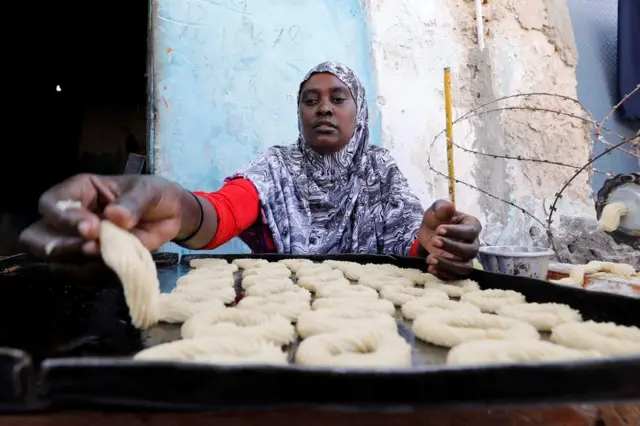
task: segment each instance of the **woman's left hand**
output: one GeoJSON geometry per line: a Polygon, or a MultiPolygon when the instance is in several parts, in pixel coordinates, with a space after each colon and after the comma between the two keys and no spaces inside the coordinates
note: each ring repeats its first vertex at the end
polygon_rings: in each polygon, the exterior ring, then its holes
{"type": "Polygon", "coordinates": [[[462,278],[470,275],[473,269],[473,261],[478,254],[479,246],[479,235],[483,227],[477,218],[456,210],[453,203],[439,199],[426,211],[419,232],[418,237],[422,250],[420,255],[427,255],[428,271],[445,280],[453,280],[462,278]]]}

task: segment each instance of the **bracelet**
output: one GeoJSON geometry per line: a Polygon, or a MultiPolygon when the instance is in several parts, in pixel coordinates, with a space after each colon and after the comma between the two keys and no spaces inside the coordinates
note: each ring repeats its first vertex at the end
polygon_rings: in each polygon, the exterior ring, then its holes
{"type": "Polygon", "coordinates": [[[197,195],[190,191],[187,191],[192,195],[196,201],[199,207],[200,211],[200,217],[198,225],[194,231],[186,237],[181,239],[176,239],[172,240],[173,243],[180,244],[188,241],[198,234],[201,229],[203,225],[204,219],[204,211],[203,206],[199,199],[198,199],[197,195]]]}

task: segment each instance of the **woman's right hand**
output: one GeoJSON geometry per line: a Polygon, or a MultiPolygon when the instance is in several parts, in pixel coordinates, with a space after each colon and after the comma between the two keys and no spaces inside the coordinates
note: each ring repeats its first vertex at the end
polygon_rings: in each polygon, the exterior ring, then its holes
{"type": "Polygon", "coordinates": [[[183,200],[192,196],[177,184],[156,176],[123,175],[119,176],[104,176],[83,174],[74,176],[51,188],[40,197],[39,208],[42,219],[25,229],[20,236],[20,241],[36,256],[51,259],[77,258],[78,255],[95,255],[99,253],[98,241],[101,219],[106,219],[136,235],[148,250],[154,250],[180,234],[188,233],[189,229],[181,232],[183,200]],[[57,204],[62,201],[78,201],[81,205],[80,209],[73,207],[63,210],[57,204]]]}

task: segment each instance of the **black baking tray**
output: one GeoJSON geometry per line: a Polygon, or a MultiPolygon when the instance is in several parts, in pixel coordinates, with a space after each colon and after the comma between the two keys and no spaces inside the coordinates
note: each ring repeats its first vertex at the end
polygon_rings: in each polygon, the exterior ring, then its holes
{"type": "MultiPolygon", "coordinates": [[[[11,346],[23,348],[32,355],[38,374],[37,394],[40,400],[51,408],[79,408],[88,407],[177,410],[273,409],[287,407],[386,411],[436,407],[467,407],[509,405],[578,403],[640,399],[640,356],[580,362],[493,366],[455,367],[439,365],[397,370],[354,371],[288,366],[257,367],[133,362],[128,357],[142,346],[141,334],[131,326],[120,286],[114,275],[100,263],[74,267],[48,267],[33,275],[26,274],[30,267],[24,266],[22,276],[3,276],[4,265],[0,262],[0,287],[25,286],[25,294],[53,294],[50,300],[54,306],[45,311],[52,325],[40,333],[45,342],[56,341],[57,345],[33,345],[26,349],[22,340],[11,346]],[[76,324],[69,330],[60,330],[61,325],[76,324]],[[65,312],[76,322],[64,321],[65,312]]],[[[530,302],[563,302],[580,310],[585,318],[640,326],[640,300],[611,294],[591,292],[532,279],[474,271],[472,278],[484,288],[514,289],[524,294],[530,302]]],[[[389,263],[404,267],[426,268],[424,260],[386,256],[343,255],[339,256],[306,256],[319,261],[331,258],[366,263],[389,263]]],[[[197,256],[183,256],[180,264],[158,268],[162,286],[166,287],[186,271],[189,260],[197,256]]],[[[243,257],[257,257],[277,260],[294,256],[268,255],[221,255],[228,260],[243,257]]]]}

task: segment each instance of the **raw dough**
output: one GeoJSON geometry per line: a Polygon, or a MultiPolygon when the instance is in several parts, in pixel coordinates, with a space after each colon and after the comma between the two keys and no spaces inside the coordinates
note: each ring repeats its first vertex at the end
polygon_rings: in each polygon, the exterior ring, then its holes
{"type": "Polygon", "coordinates": [[[297,272],[301,268],[314,264],[312,260],[301,258],[293,258],[289,259],[283,259],[277,262],[283,264],[293,272],[297,272]]]}
{"type": "Polygon", "coordinates": [[[629,213],[629,210],[626,204],[621,202],[617,202],[608,204],[603,208],[599,222],[600,228],[607,232],[612,232],[618,229],[620,225],[621,218],[629,213]]]}
{"type": "Polygon", "coordinates": [[[469,279],[464,280],[454,281],[445,282],[439,281],[428,281],[424,283],[425,288],[428,288],[440,290],[446,293],[449,297],[454,298],[460,298],[463,294],[471,292],[480,290],[478,283],[469,279]]]}
{"type": "MultiPolygon", "coordinates": [[[[313,264],[315,265],[305,266],[301,268],[296,272],[296,276],[299,278],[313,276],[315,276],[334,271],[329,265],[325,264],[313,264]]],[[[337,271],[338,274],[342,275],[341,271],[337,271]]]]}
{"type": "Polygon", "coordinates": [[[411,300],[419,298],[441,299],[446,300],[448,299],[447,294],[442,291],[434,289],[430,289],[411,287],[407,287],[400,285],[385,285],[380,290],[380,296],[384,299],[391,301],[396,306],[401,306],[411,300]]]}
{"type": "Polygon", "coordinates": [[[325,298],[317,299],[313,302],[312,307],[313,310],[331,309],[354,309],[372,311],[386,314],[391,316],[395,315],[396,309],[392,302],[382,299],[368,299],[346,298],[325,298]]]}
{"type": "Polygon", "coordinates": [[[133,359],[140,361],[166,361],[171,360],[192,361],[217,364],[276,364],[280,365],[287,364],[287,354],[275,344],[261,339],[242,337],[215,336],[201,338],[180,340],[159,345],[146,349],[134,355],[133,359]]]}
{"type": "Polygon", "coordinates": [[[413,287],[413,281],[403,277],[382,275],[363,275],[358,281],[358,283],[376,290],[380,290],[383,286],[390,285],[394,285],[406,287],[413,287]]]}
{"type": "Polygon", "coordinates": [[[445,312],[431,313],[419,315],[413,323],[412,328],[416,337],[424,341],[443,347],[452,347],[471,340],[539,340],[540,336],[536,329],[529,324],[514,319],[502,317],[495,315],[462,311],[449,311],[445,312]]]}
{"type": "Polygon", "coordinates": [[[211,290],[217,290],[234,286],[234,281],[232,277],[222,278],[210,278],[206,276],[191,275],[187,275],[179,278],[176,282],[176,287],[197,285],[199,286],[203,286],[211,290]]]}
{"type": "Polygon", "coordinates": [[[511,290],[487,289],[489,290],[484,290],[474,291],[463,294],[460,300],[478,306],[483,311],[489,313],[494,313],[501,307],[511,304],[518,304],[525,303],[525,296],[518,292],[511,290]]]}
{"type": "Polygon", "coordinates": [[[200,302],[215,299],[219,300],[226,304],[230,304],[234,302],[236,298],[236,293],[234,287],[229,287],[213,290],[205,285],[192,284],[190,285],[176,287],[170,294],[180,294],[185,299],[192,302],[200,302]]]}
{"type": "Polygon", "coordinates": [[[460,310],[475,313],[481,313],[480,308],[468,303],[449,300],[438,298],[416,298],[403,304],[401,310],[403,315],[406,319],[413,320],[420,315],[427,313],[431,313],[443,311],[456,311],[460,310]]]}
{"type": "Polygon", "coordinates": [[[319,287],[325,286],[330,284],[334,284],[347,286],[351,284],[344,276],[341,271],[333,270],[334,271],[322,273],[318,275],[299,277],[297,281],[298,285],[312,292],[316,292],[319,287]]]}
{"type": "Polygon", "coordinates": [[[332,284],[330,285],[323,286],[316,291],[316,298],[321,298],[334,297],[339,298],[348,297],[363,298],[378,299],[378,293],[371,288],[360,285],[350,285],[346,286],[342,284],[332,284]]]}
{"type": "Polygon", "coordinates": [[[192,302],[182,296],[178,293],[160,294],[159,301],[159,307],[160,313],[159,318],[159,322],[172,323],[182,323],[199,312],[218,309],[224,309],[224,304],[221,300],[214,299],[201,302],[192,302]]]}
{"type": "Polygon", "coordinates": [[[578,322],[582,321],[581,313],[567,305],[554,303],[525,303],[521,304],[513,304],[503,306],[496,311],[497,315],[513,318],[531,324],[540,331],[549,331],[557,325],[569,322],[578,322]]]}
{"type": "Polygon", "coordinates": [[[573,349],[545,341],[525,340],[505,340],[501,341],[491,340],[477,340],[463,343],[451,349],[448,354],[446,364],[451,365],[485,364],[508,363],[545,362],[587,359],[601,357],[597,351],[573,349]]]}
{"type": "Polygon", "coordinates": [[[279,315],[272,315],[247,309],[227,308],[223,310],[218,310],[198,313],[185,322],[180,330],[183,338],[191,338],[211,336],[241,336],[267,340],[283,346],[291,343],[295,336],[295,329],[288,320],[279,315]]]}
{"type": "Polygon", "coordinates": [[[224,259],[216,258],[198,258],[190,260],[190,268],[197,268],[205,266],[210,266],[217,265],[215,266],[225,265],[225,266],[230,264],[224,259]]]}
{"type": "Polygon", "coordinates": [[[243,298],[237,305],[237,309],[246,309],[253,310],[269,314],[278,314],[289,320],[291,322],[297,322],[298,318],[302,313],[310,310],[311,308],[309,302],[303,298],[285,299],[272,299],[268,296],[249,296],[243,298]]]}
{"type": "Polygon", "coordinates": [[[571,267],[569,277],[558,280],[550,280],[550,282],[558,284],[576,286],[584,286],[584,276],[594,274],[601,272],[607,272],[613,274],[611,275],[627,278],[633,276],[635,273],[635,269],[632,265],[608,262],[592,261],[585,265],[576,265],[571,267]]]}
{"type": "Polygon", "coordinates": [[[290,278],[281,276],[268,276],[258,275],[251,275],[242,279],[242,288],[246,290],[255,285],[260,284],[273,284],[280,283],[289,284],[293,285],[293,282],[290,278]]]}
{"type": "Polygon", "coordinates": [[[242,273],[243,278],[254,275],[271,276],[276,276],[291,277],[291,271],[285,266],[281,264],[275,263],[271,263],[266,265],[248,269],[245,269],[242,273]]]}
{"type": "Polygon", "coordinates": [[[100,227],[100,247],[101,255],[106,265],[113,270],[121,281],[132,324],[138,329],[145,329],[158,322],[160,315],[159,303],[160,289],[156,266],[151,254],[142,244],[139,239],[129,232],[118,227],[109,221],[103,220],[100,227]]]}
{"type": "Polygon", "coordinates": [[[236,265],[242,269],[250,269],[269,264],[268,260],[262,259],[244,258],[240,258],[232,261],[232,263],[236,265]]]}
{"type": "Polygon", "coordinates": [[[392,332],[397,332],[397,325],[395,319],[388,315],[372,311],[353,309],[355,308],[345,308],[341,309],[324,309],[305,312],[299,316],[297,324],[297,331],[302,339],[318,334],[327,333],[353,328],[365,328],[369,326],[392,332]]]}
{"type": "Polygon", "coordinates": [[[624,326],[618,325],[614,323],[598,323],[593,321],[578,322],[561,324],[553,328],[551,338],[553,342],[569,347],[579,349],[588,349],[595,350],[603,354],[608,355],[620,356],[627,355],[636,355],[640,354],[640,328],[636,327],[624,326]]]}
{"type": "Polygon", "coordinates": [[[299,344],[295,358],[297,364],[311,366],[335,367],[368,368],[412,367],[411,346],[400,336],[393,332],[388,332],[370,327],[361,329],[349,329],[336,332],[316,335],[304,340],[299,344]]]}
{"type": "Polygon", "coordinates": [[[276,282],[271,283],[256,284],[245,291],[246,296],[267,296],[278,293],[289,292],[295,292],[303,294],[305,298],[310,299],[311,295],[309,291],[300,287],[296,285],[283,282],[280,283],[276,282]]]}

